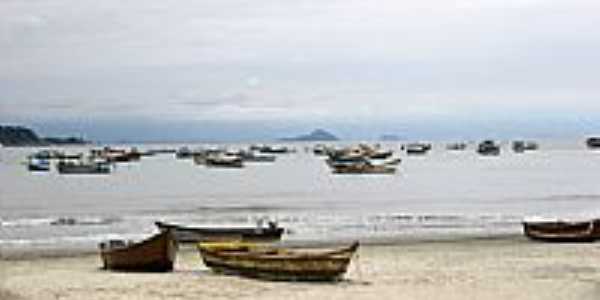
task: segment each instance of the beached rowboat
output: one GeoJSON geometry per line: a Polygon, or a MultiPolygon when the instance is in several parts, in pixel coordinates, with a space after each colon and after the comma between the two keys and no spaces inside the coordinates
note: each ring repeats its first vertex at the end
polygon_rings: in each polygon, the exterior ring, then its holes
{"type": "Polygon", "coordinates": [[[298,249],[280,248],[258,244],[238,243],[198,243],[198,248],[205,265],[219,273],[231,274],[270,280],[287,281],[328,281],[339,280],[346,271],[351,259],[358,248],[360,243],[356,242],[351,245],[343,248],[326,250],[322,249],[302,250],[298,249]]]}
{"type": "Polygon", "coordinates": [[[274,222],[268,222],[268,227],[262,227],[258,223],[256,227],[190,227],[171,224],[158,221],[154,224],[161,230],[171,229],[175,239],[181,243],[192,243],[214,241],[234,241],[257,242],[271,242],[280,240],[285,228],[280,227],[274,222]]]}
{"type": "Polygon", "coordinates": [[[600,224],[597,224],[598,220],[592,220],[588,221],[569,222],[565,221],[547,221],[523,222],[523,227],[524,233],[529,239],[551,242],[592,242],[598,238],[598,230],[600,230],[600,224]]]}
{"type": "Polygon", "coordinates": [[[113,240],[99,244],[100,253],[104,269],[128,271],[165,272],[172,270],[176,258],[177,244],[170,230],[166,230],[148,239],[138,243],[128,243],[118,240],[113,240]]]}

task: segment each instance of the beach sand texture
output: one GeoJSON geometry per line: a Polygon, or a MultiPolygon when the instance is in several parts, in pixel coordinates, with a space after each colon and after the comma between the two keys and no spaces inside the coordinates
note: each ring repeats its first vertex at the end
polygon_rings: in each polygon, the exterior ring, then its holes
{"type": "Polygon", "coordinates": [[[336,283],[315,283],[269,282],[215,274],[203,265],[197,252],[190,248],[180,251],[175,272],[160,274],[108,272],[100,269],[100,261],[97,255],[62,258],[32,258],[0,261],[1,282],[0,299],[62,299],[66,300],[145,299],[342,299],[587,299],[600,299],[600,246],[593,244],[554,244],[536,243],[517,238],[513,239],[409,243],[384,246],[362,246],[343,281],[336,283]]]}

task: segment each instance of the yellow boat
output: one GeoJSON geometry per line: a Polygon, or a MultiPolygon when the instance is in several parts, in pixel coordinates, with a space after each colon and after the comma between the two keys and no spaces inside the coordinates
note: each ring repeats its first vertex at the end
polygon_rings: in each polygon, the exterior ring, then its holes
{"type": "Polygon", "coordinates": [[[335,249],[294,249],[270,246],[263,244],[233,242],[229,243],[198,243],[198,249],[205,265],[217,273],[232,274],[262,279],[282,281],[330,281],[339,280],[346,271],[352,257],[359,247],[359,242],[354,242],[351,246],[335,249]]]}

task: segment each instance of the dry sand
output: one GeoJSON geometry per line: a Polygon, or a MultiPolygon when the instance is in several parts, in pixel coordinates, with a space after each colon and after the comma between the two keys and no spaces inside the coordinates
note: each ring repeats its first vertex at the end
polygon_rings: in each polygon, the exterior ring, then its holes
{"type": "Polygon", "coordinates": [[[67,258],[34,258],[0,261],[0,299],[71,299],[75,300],[134,299],[278,299],[319,299],[449,299],[600,299],[600,244],[549,244],[529,242],[523,239],[505,239],[500,240],[482,240],[414,243],[383,246],[362,246],[345,279],[337,283],[306,283],[268,282],[213,274],[201,262],[197,253],[189,249],[179,253],[175,272],[163,274],[117,273],[99,270],[100,262],[97,254],[67,258]]]}

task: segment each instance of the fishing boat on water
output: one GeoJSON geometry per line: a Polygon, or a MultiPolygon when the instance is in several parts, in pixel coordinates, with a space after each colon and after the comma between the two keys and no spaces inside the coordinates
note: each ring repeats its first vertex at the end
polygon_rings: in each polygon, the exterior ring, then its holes
{"type": "Polygon", "coordinates": [[[212,241],[235,241],[258,242],[271,242],[280,240],[285,229],[270,220],[265,228],[262,222],[258,222],[256,227],[249,226],[245,227],[192,227],[173,224],[158,221],[154,223],[161,231],[168,230],[172,231],[175,239],[181,243],[192,243],[212,241]]]}
{"type": "Polygon", "coordinates": [[[537,143],[532,141],[523,141],[519,140],[517,141],[513,141],[512,144],[512,148],[515,153],[523,153],[526,151],[533,151],[538,149],[539,147],[537,143]]]}
{"type": "Polygon", "coordinates": [[[146,152],[149,152],[155,154],[174,154],[178,151],[176,149],[166,148],[158,148],[156,149],[151,149],[146,152]]]}
{"type": "Polygon", "coordinates": [[[43,160],[64,159],[79,159],[83,157],[83,153],[72,154],[68,154],[61,151],[55,150],[41,150],[39,151],[34,153],[29,156],[30,158],[43,160]]]}
{"type": "Polygon", "coordinates": [[[172,270],[176,258],[177,244],[170,230],[166,230],[138,243],[132,243],[120,240],[112,240],[105,242],[99,244],[101,259],[103,263],[103,268],[109,270],[132,271],[157,272],[166,272],[172,270]]]}
{"type": "Polygon", "coordinates": [[[332,281],[339,280],[347,270],[349,263],[360,245],[357,241],[349,246],[336,249],[296,249],[270,246],[263,244],[235,243],[198,243],[198,249],[205,265],[218,273],[233,275],[238,275],[255,278],[280,281],[332,281]]]}
{"type": "Polygon", "coordinates": [[[383,165],[394,166],[399,165],[402,161],[402,159],[400,158],[391,158],[386,160],[382,163],[383,165]]]}
{"type": "Polygon", "coordinates": [[[385,150],[381,149],[381,145],[379,144],[372,145],[366,144],[359,144],[358,147],[348,149],[350,153],[354,152],[364,156],[370,159],[387,159],[393,155],[393,150],[385,150]]]}
{"type": "Polygon", "coordinates": [[[496,144],[493,140],[485,140],[479,144],[477,150],[477,151],[480,155],[491,156],[496,156],[500,154],[500,146],[496,144]]]}
{"type": "Polygon", "coordinates": [[[84,160],[70,161],[66,161],[62,160],[57,163],[57,169],[60,174],[109,174],[111,171],[111,166],[109,162],[103,161],[90,160],[86,161],[84,160]]]}
{"type": "Polygon", "coordinates": [[[329,155],[329,158],[325,160],[328,166],[332,167],[339,166],[346,166],[351,164],[368,163],[368,159],[362,155],[360,154],[346,154],[344,155],[329,155]]]}
{"type": "Polygon", "coordinates": [[[27,163],[27,167],[29,171],[34,172],[45,172],[50,171],[50,164],[48,160],[46,159],[39,159],[31,157],[29,157],[27,163]]]}
{"type": "Polygon", "coordinates": [[[325,145],[323,144],[318,144],[314,146],[312,150],[313,154],[317,156],[324,156],[328,154],[329,152],[333,151],[333,148],[325,145]]]}
{"type": "Polygon", "coordinates": [[[454,143],[450,143],[446,145],[446,149],[448,150],[455,151],[461,151],[466,149],[467,148],[467,144],[463,142],[456,142],[454,143]]]}
{"type": "Polygon", "coordinates": [[[393,151],[391,150],[381,150],[377,149],[379,150],[373,151],[374,152],[368,154],[368,157],[371,159],[386,159],[392,156],[393,155],[393,151]]]}
{"type": "Polygon", "coordinates": [[[109,162],[123,162],[140,161],[142,154],[137,148],[133,147],[129,150],[121,149],[117,149],[109,147],[105,147],[101,149],[94,149],[90,151],[90,152],[93,157],[97,157],[105,160],[109,162]]]}
{"type": "Polygon", "coordinates": [[[40,150],[28,156],[29,159],[34,159],[47,160],[59,158],[58,157],[59,152],[55,150],[40,150]]]}
{"type": "Polygon", "coordinates": [[[185,159],[192,158],[194,154],[194,152],[187,147],[182,147],[175,151],[175,157],[178,159],[185,159]]]}
{"type": "Polygon", "coordinates": [[[234,154],[238,156],[245,162],[273,162],[276,160],[276,156],[274,155],[257,154],[252,151],[247,151],[243,150],[235,153],[234,154]]]}
{"type": "Polygon", "coordinates": [[[219,153],[217,154],[211,154],[206,156],[204,160],[204,164],[208,167],[234,168],[244,168],[243,159],[236,155],[232,155],[225,153],[219,153]]]}
{"type": "Polygon", "coordinates": [[[408,155],[421,155],[425,154],[429,151],[430,151],[432,147],[431,144],[427,143],[409,143],[411,144],[407,144],[405,148],[408,155]]]}
{"type": "Polygon", "coordinates": [[[573,221],[551,220],[535,220],[530,221],[525,221],[522,223],[525,236],[533,240],[536,240],[550,242],[592,242],[600,237],[600,220],[573,221]]]}
{"type": "Polygon", "coordinates": [[[330,164],[334,174],[393,174],[397,171],[394,165],[399,163],[399,161],[395,161],[391,164],[374,164],[367,160],[361,162],[347,163],[336,163],[330,164]]]}
{"type": "Polygon", "coordinates": [[[250,145],[250,150],[254,150],[264,154],[286,154],[294,152],[294,149],[286,147],[287,146],[269,145],[252,145],[251,147],[250,145]]]}
{"type": "Polygon", "coordinates": [[[586,139],[586,144],[588,148],[593,149],[600,149],[600,137],[590,137],[586,139]]]}

